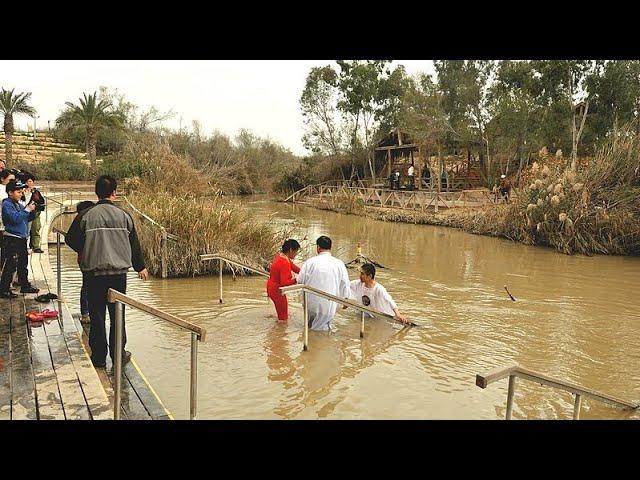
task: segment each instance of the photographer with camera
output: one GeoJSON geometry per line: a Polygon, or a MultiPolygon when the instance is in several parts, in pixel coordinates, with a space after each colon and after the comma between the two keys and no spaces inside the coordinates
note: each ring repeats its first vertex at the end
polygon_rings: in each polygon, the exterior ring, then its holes
{"type": "Polygon", "coordinates": [[[3,253],[3,269],[0,281],[0,298],[17,298],[16,294],[10,290],[11,280],[17,266],[17,271],[22,293],[38,293],[39,289],[32,286],[28,280],[28,254],[27,250],[28,222],[33,219],[34,203],[23,206],[19,203],[26,185],[17,180],[9,182],[6,186],[7,197],[2,202],[2,219],[5,227],[3,253]]]}
{"type": "Polygon", "coordinates": [[[35,179],[34,175],[28,172],[21,172],[20,177],[22,181],[26,186],[24,196],[24,206],[34,202],[35,206],[35,216],[33,220],[30,224],[30,246],[34,253],[44,253],[40,247],[41,245],[41,223],[40,214],[45,208],[45,201],[44,197],[35,186],[35,179]]]}

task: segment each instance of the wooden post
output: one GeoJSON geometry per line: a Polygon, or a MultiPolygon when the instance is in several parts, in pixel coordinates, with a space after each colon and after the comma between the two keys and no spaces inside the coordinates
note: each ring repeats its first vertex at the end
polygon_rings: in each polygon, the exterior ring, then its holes
{"type": "Polygon", "coordinates": [[[580,394],[576,394],[575,397],[574,409],[573,416],[573,420],[579,420],[581,407],[582,400],[582,396],[580,394]]]}
{"type": "Polygon", "coordinates": [[[361,311],[361,323],[360,338],[364,338],[365,320],[365,312],[363,311],[361,311]]]}
{"type": "Polygon", "coordinates": [[[387,149],[388,168],[388,176],[390,179],[391,173],[391,150],[389,149],[387,149]]]}
{"type": "Polygon", "coordinates": [[[167,278],[167,232],[163,227],[162,231],[161,244],[161,275],[163,279],[167,278]]]}
{"type": "Polygon", "coordinates": [[[514,395],[516,383],[516,375],[510,375],[509,377],[508,392],[506,412],[506,420],[511,420],[514,395]]]}
{"type": "Polygon", "coordinates": [[[422,147],[418,146],[418,190],[422,190],[422,170],[424,161],[423,161],[421,152],[421,148],[422,147]]]}
{"type": "Polygon", "coordinates": [[[439,205],[441,186],[441,170],[442,166],[441,153],[440,145],[438,145],[438,165],[437,186],[435,204],[435,212],[438,213],[439,209],[439,205]]]}

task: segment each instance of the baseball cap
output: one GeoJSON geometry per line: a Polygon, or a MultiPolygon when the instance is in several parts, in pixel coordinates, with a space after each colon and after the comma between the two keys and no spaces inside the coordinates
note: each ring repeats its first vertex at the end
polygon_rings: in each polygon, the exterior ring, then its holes
{"type": "Polygon", "coordinates": [[[6,186],[6,190],[7,192],[11,192],[17,190],[24,189],[26,186],[22,181],[18,180],[14,181],[10,181],[6,186]]]}

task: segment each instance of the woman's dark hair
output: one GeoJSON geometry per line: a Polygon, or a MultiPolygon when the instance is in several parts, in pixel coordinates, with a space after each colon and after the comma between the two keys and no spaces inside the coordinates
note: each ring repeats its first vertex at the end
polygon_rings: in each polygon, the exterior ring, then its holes
{"type": "Polygon", "coordinates": [[[300,245],[299,242],[294,239],[288,239],[283,243],[282,248],[282,252],[286,254],[289,250],[293,250],[296,251],[300,249],[300,245]]]}
{"type": "Polygon", "coordinates": [[[370,263],[366,263],[361,266],[361,268],[362,272],[369,276],[373,279],[375,278],[376,270],[374,265],[370,263]]]}

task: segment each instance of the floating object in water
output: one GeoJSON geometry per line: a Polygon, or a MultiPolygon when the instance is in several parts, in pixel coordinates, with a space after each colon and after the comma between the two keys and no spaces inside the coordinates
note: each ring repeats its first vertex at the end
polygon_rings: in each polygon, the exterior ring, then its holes
{"type": "Polygon", "coordinates": [[[361,245],[359,242],[357,245],[357,253],[356,258],[349,262],[344,264],[349,268],[355,268],[356,265],[360,265],[365,263],[369,263],[373,264],[376,268],[387,268],[382,265],[371,259],[361,254],[361,245]]]}
{"type": "Polygon", "coordinates": [[[511,294],[508,289],[506,285],[504,285],[504,287],[505,289],[512,301],[516,301],[516,300],[511,294]]]}

